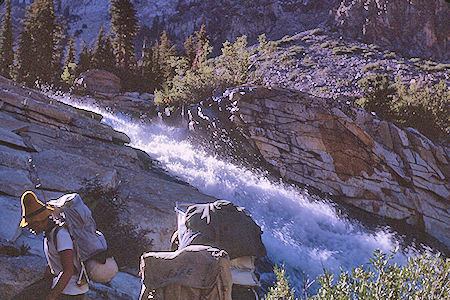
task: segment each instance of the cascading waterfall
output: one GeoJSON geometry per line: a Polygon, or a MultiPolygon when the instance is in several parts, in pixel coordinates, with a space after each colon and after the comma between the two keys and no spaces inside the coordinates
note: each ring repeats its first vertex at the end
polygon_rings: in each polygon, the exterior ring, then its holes
{"type": "MultiPolygon", "coordinates": [[[[158,160],[173,175],[189,183],[204,193],[220,199],[225,199],[246,208],[263,231],[262,239],[267,249],[269,258],[276,264],[284,264],[298,292],[301,287],[304,272],[312,279],[323,272],[323,267],[338,274],[341,266],[345,271],[367,262],[375,248],[387,253],[398,245],[393,233],[386,230],[370,232],[360,225],[338,215],[332,205],[323,200],[318,200],[297,188],[279,183],[270,182],[265,176],[239,166],[228,163],[200,150],[185,140],[186,133],[184,128],[172,128],[157,122],[150,124],[133,123],[124,116],[112,114],[93,106],[74,103],[67,97],[59,100],[75,106],[99,113],[104,116],[103,122],[111,126],[116,130],[126,133],[131,139],[131,145],[145,151],[154,159],[158,160]]],[[[396,255],[396,262],[405,263],[407,253],[396,255]]]]}

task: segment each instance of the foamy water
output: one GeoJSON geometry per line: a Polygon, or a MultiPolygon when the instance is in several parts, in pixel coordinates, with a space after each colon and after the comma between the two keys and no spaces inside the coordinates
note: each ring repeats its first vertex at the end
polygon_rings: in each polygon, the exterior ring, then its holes
{"type": "MultiPolygon", "coordinates": [[[[104,115],[103,122],[111,126],[116,130],[126,133],[131,139],[131,146],[135,147],[147,152],[152,158],[158,160],[169,172],[199,189],[203,193],[222,199],[228,200],[247,209],[263,231],[262,239],[267,249],[269,258],[276,264],[284,264],[297,290],[301,289],[302,275],[303,271],[312,279],[323,272],[323,267],[338,274],[341,267],[347,270],[367,262],[373,251],[378,248],[387,253],[398,245],[392,233],[387,231],[369,232],[360,225],[338,216],[332,206],[325,201],[314,200],[305,192],[297,188],[279,183],[270,182],[264,175],[221,160],[199,149],[185,140],[185,129],[168,127],[158,122],[144,125],[132,122],[123,116],[109,113],[93,106],[74,103],[71,99],[58,97],[60,101],[104,115]]],[[[406,253],[396,255],[396,262],[403,263],[406,259],[406,253]]]]}

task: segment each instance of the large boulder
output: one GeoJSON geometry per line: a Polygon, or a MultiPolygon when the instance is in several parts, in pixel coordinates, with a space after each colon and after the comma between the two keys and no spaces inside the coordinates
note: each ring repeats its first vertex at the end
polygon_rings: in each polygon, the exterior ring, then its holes
{"type": "Polygon", "coordinates": [[[107,71],[103,70],[96,69],[92,69],[82,73],[74,82],[74,86],[77,91],[83,91],[94,94],[100,93],[105,94],[118,94],[121,89],[121,83],[119,78],[115,75],[107,71]]]}

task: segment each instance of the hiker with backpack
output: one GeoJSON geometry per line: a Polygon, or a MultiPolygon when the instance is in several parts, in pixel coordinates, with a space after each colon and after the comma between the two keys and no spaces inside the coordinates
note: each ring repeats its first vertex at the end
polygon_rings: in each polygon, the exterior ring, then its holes
{"type": "Polygon", "coordinates": [[[21,196],[22,212],[22,219],[19,227],[26,227],[35,234],[44,233],[44,237],[43,246],[48,265],[44,274],[44,279],[41,285],[41,290],[36,289],[36,286],[31,285],[29,289],[29,293],[25,290],[13,299],[31,299],[60,300],[82,300],[87,299],[86,297],[89,287],[87,280],[80,280],[76,271],[82,270],[76,254],[74,244],[67,228],[58,224],[53,216],[54,208],[41,202],[32,191],[27,191],[21,196]],[[45,281],[51,278],[53,278],[49,286],[47,291],[42,291],[42,286],[45,286],[45,281]],[[44,295],[41,299],[36,293],[38,292],[44,295]]]}
{"type": "Polygon", "coordinates": [[[89,280],[100,283],[108,283],[118,272],[118,266],[107,247],[106,240],[102,233],[98,231],[90,209],[85,204],[78,193],[73,193],[64,195],[57,199],[47,202],[43,192],[45,204],[38,200],[35,194],[31,191],[27,191],[21,197],[22,211],[22,219],[19,227],[27,227],[36,234],[44,233],[44,250],[48,265],[44,278],[54,278],[49,286],[46,279],[37,282],[27,287],[24,292],[16,296],[14,300],[27,300],[56,299],[60,300],[71,299],[81,300],[86,298],[86,294],[89,289],[88,284],[89,280]],[[45,296],[36,296],[44,290],[45,296]]]}

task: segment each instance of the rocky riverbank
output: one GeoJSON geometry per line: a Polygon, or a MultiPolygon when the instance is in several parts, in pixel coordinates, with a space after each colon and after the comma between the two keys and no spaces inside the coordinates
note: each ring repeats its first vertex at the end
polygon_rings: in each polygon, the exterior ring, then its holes
{"type": "MultiPolygon", "coordinates": [[[[146,153],[126,145],[131,141],[125,134],[116,131],[101,122],[103,116],[66,105],[52,99],[37,91],[20,86],[0,76],[0,202],[3,208],[0,213],[0,238],[6,240],[12,239],[20,220],[20,196],[27,189],[35,190],[36,176],[30,165],[30,159],[35,166],[47,198],[55,198],[65,193],[81,190],[85,181],[96,179],[104,189],[116,188],[120,197],[126,200],[126,209],[120,217],[123,222],[136,225],[140,230],[147,232],[145,239],[153,244],[152,250],[168,250],[171,235],[176,228],[176,217],[173,209],[176,201],[193,202],[208,202],[216,200],[199,192],[194,188],[168,175],[146,153]]],[[[45,268],[41,238],[33,236],[27,232],[23,232],[16,245],[23,244],[31,248],[22,256],[0,254],[1,271],[0,298],[6,299],[40,276],[45,268]]],[[[98,286],[99,290],[104,290],[104,294],[126,293],[131,291],[123,283],[123,278],[128,275],[122,274],[122,280],[118,279],[116,288],[98,286]]],[[[130,299],[129,295],[122,299],[130,299]]]]}

